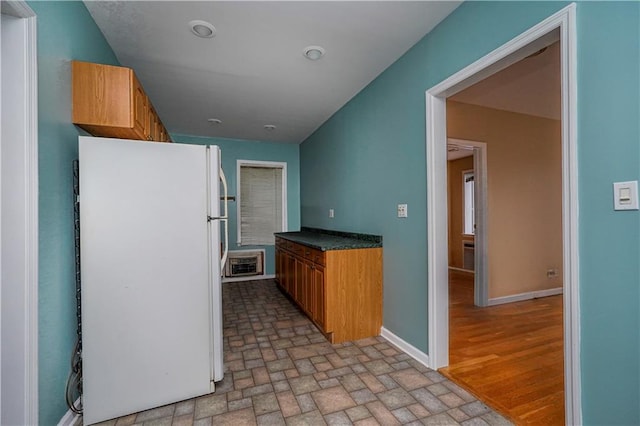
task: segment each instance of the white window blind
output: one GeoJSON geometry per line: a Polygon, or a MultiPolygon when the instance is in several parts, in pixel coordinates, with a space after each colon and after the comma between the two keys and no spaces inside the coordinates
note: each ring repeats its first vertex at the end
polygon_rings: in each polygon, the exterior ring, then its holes
{"type": "Polygon", "coordinates": [[[271,167],[263,165],[245,164],[240,164],[239,176],[240,180],[239,231],[239,245],[271,245],[275,244],[274,232],[281,232],[283,228],[283,205],[285,201],[283,192],[283,167],[271,167]]]}

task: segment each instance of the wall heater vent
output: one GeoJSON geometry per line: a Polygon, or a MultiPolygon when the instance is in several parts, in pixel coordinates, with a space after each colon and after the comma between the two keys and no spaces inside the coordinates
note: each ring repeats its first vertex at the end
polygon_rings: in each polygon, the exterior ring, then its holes
{"type": "Polygon", "coordinates": [[[225,277],[229,278],[262,275],[264,270],[264,251],[230,251],[225,267],[225,277]]]}
{"type": "Polygon", "coordinates": [[[463,269],[473,271],[475,268],[475,241],[463,241],[463,269]]]}

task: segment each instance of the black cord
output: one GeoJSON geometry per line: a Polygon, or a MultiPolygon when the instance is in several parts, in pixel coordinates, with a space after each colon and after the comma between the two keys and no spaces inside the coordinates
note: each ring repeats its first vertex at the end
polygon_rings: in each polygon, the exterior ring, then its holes
{"type": "Polygon", "coordinates": [[[82,394],[82,368],[81,353],[78,340],[77,340],[71,359],[71,369],[67,380],[65,397],[67,405],[71,411],[77,414],[82,414],[82,402],[81,398],[82,394]],[[75,405],[75,401],[80,397],[78,406],[75,405]],[[74,398],[77,394],[78,398],[74,398]]]}
{"type": "Polygon", "coordinates": [[[67,381],[65,396],[67,405],[71,411],[77,414],[82,414],[82,359],[81,294],[80,255],[80,230],[79,189],[79,160],[73,160],[73,195],[74,217],[75,264],[76,274],[75,282],[76,294],[77,340],[71,358],[71,367],[67,381]],[[74,405],[76,399],[80,401],[78,406],[74,405]],[[78,398],[75,398],[76,394],[78,398]]]}

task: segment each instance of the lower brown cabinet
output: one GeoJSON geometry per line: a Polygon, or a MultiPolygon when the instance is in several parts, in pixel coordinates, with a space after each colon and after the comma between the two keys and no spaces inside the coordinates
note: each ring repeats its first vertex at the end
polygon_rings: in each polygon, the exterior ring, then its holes
{"type": "Polygon", "coordinates": [[[382,248],[370,248],[321,251],[305,245],[276,237],[276,280],[281,289],[287,294],[318,327],[331,343],[339,343],[379,335],[382,322],[382,248]]]}

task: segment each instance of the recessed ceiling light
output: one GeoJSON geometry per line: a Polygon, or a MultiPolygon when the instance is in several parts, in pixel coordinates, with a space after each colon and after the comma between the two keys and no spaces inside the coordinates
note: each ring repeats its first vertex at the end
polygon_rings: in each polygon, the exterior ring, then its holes
{"type": "Polygon", "coordinates": [[[199,20],[193,20],[188,23],[192,33],[199,37],[204,38],[213,38],[216,34],[216,30],[214,26],[210,23],[205,21],[199,20]]]}
{"type": "Polygon", "coordinates": [[[315,61],[321,58],[325,54],[325,50],[323,47],[319,46],[308,46],[303,50],[303,54],[306,58],[310,60],[315,61]]]}
{"type": "Polygon", "coordinates": [[[276,126],[271,124],[266,124],[268,125],[264,125],[264,129],[268,131],[272,131],[276,129],[276,126]]]}
{"type": "Polygon", "coordinates": [[[219,119],[215,118],[209,118],[207,121],[213,125],[221,124],[223,122],[219,119]]]}

